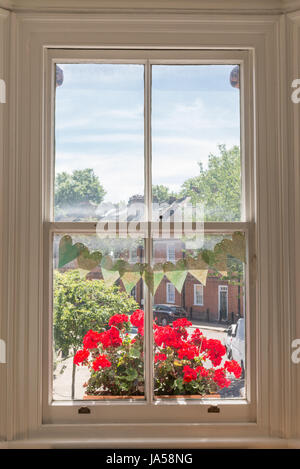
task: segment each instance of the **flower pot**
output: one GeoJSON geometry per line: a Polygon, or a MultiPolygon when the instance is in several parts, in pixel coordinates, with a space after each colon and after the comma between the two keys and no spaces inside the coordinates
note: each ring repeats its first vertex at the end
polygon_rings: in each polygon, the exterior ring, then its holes
{"type": "Polygon", "coordinates": [[[137,400],[144,400],[145,398],[145,396],[141,395],[135,396],[131,396],[121,395],[117,396],[105,395],[84,395],[83,400],[118,400],[122,399],[122,400],[126,399],[137,400]]]}
{"type": "MultiPolygon", "coordinates": [[[[127,399],[136,400],[144,400],[146,396],[126,396],[122,395],[122,396],[99,395],[98,395],[84,395],[83,400],[118,400],[122,399],[123,400],[127,399]]],[[[215,399],[220,398],[220,394],[210,394],[201,396],[197,395],[161,395],[155,396],[155,399],[190,399],[204,399],[213,398],[215,399]]]]}
{"type": "Polygon", "coordinates": [[[160,395],[154,397],[157,399],[197,399],[220,398],[220,394],[208,394],[206,395],[160,395]]]}

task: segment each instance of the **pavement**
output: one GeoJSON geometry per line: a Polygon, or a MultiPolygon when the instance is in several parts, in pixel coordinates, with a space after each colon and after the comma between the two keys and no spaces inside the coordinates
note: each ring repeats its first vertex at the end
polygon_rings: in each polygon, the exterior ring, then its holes
{"type": "Polygon", "coordinates": [[[193,319],[191,319],[192,325],[201,328],[199,329],[204,329],[220,331],[225,332],[227,329],[228,327],[229,326],[224,324],[216,322],[206,322],[193,319]]]}

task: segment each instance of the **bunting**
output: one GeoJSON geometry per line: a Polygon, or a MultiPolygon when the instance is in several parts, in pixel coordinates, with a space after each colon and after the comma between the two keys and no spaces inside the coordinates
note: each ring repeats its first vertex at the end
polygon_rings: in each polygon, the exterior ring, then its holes
{"type": "Polygon", "coordinates": [[[82,249],[77,259],[78,265],[79,268],[90,271],[92,270],[100,264],[102,258],[102,254],[98,251],[91,253],[87,247],[83,248],[85,249],[82,249]]]}
{"type": "Polygon", "coordinates": [[[72,237],[68,235],[64,235],[61,239],[59,245],[59,257],[58,268],[62,267],[74,260],[77,259],[79,273],[81,278],[84,277],[97,266],[101,265],[102,275],[105,282],[111,286],[120,278],[121,278],[128,295],[142,277],[152,294],[156,293],[158,287],[165,276],[175,287],[178,292],[181,293],[188,272],[203,285],[206,285],[209,267],[215,269],[221,276],[228,276],[228,255],[245,263],[245,234],[240,232],[234,232],[231,239],[224,239],[215,245],[213,250],[209,250],[205,249],[198,253],[197,257],[188,256],[180,259],[175,263],[169,262],[155,264],[153,269],[146,264],[139,263],[133,264],[129,264],[125,259],[118,259],[115,263],[109,255],[103,256],[101,252],[97,251],[90,253],[89,249],[82,243],[72,243],[72,237]]]}
{"type": "Polygon", "coordinates": [[[183,270],[178,270],[176,271],[170,271],[165,273],[165,274],[170,281],[175,287],[178,292],[181,293],[186,277],[188,272],[183,270]]]}
{"type": "Polygon", "coordinates": [[[61,238],[59,245],[59,261],[58,268],[60,268],[64,266],[78,257],[80,253],[85,247],[82,243],[78,243],[72,244],[72,237],[68,235],[66,235],[61,238]]]}
{"type": "Polygon", "coordinates": [[[121,279],[128,295],[129,295],[138,282],[140,280],[141,276],[139,272],[126,272],[122,275],[121,279]]]}
{"type": "Polygon", "coordinates": [[[119,276],[119,272],[115,271],[108,270],[101,266],[101,268],[103,279],[108,286],[111,286],[118,280],[119,276]]]}
{"type": "Polygon", "coordinates": [[[161,271],[155,272],[157,271],[154,271],[153,276],[153,294],[155,295],[156,292],[158,287],[160,284],[165,274],[161,271]]]}
{"type": "Polygon", "coordinates": [[[188,272],[204,286],[206,286],[206,283],[208,272],[207,268],[206,270],[198,269],[200,270],[189,270],[188,272]]]}

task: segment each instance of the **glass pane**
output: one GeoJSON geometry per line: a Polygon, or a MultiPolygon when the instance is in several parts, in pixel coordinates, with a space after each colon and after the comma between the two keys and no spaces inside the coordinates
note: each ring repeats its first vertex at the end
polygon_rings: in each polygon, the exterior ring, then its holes
{"type": "Polygon", "coordinates": [[[54,204],[55,220],[74,221],[112,220],[118,218],[126,220],[128,211],[138,220],[142,215],[133,205],[143,201],[144,191],[144,66],[127,64],[57,64],[56,69],[55,141],[55,199],[54,204]]]}
{"type": "Polygon", "coordinates": [[[157,239],[153,241],[153,285],[154,353],[154,393],[156,397],[173,397],[183,395],[193,398],[207,397],[238,398],[245,398],[245,372],[246,368],[245,353],[245,237],[243,233],[237,232],[232,235],[219,234],[205,235],[203,244],[195,245],[195,240],[183,238],[179,239],[157,239]],[[171,241],[175,247],[175,264],[167,261],[167,248],[171,241]]]}
{"type": "Polygon", "coordinates": [[[94,235],[60,235],[56,234],[53,241],[53,385],[53,400],[83,399],[99,399],[125,397],[144,398],[143,323],[144,285],[141,274],[144,264],[144,242],[140,239],[101,239],[94,235]],[[131,255],[135,251],[134,261],[131,255]]]}
{"type": "MultiPolygon", "coordinates": [[[[152,70],[152,133],[153,203],[160,206],[155,213],[165,220],[169,219],[173,214],[175,218],[190,203],[204,208],[204,221],[241,221],[241,174],[240,151],[240,113],[239,66],[231,65],[153,65],[152,70]]],[[[203,217],[200,209],[198,217],[203,217]]]]}

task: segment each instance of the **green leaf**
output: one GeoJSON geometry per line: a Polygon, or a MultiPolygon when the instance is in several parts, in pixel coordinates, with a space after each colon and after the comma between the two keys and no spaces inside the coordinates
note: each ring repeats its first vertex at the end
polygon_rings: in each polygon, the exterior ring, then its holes
{"type": "Polygon", "coordinates": [[[130,350],[129,354],[131,358],[136,358],[134,359],[140,358],[140,353],[141,353],[139,348],[134,347],[133,346],[130,350]]]}
{"type": "Polygon", "coordinates": [[[125,378],[129,381],[133,381],[138,377],[138,373],[134,368],[131,368],[127,369],[125,378]]]}

